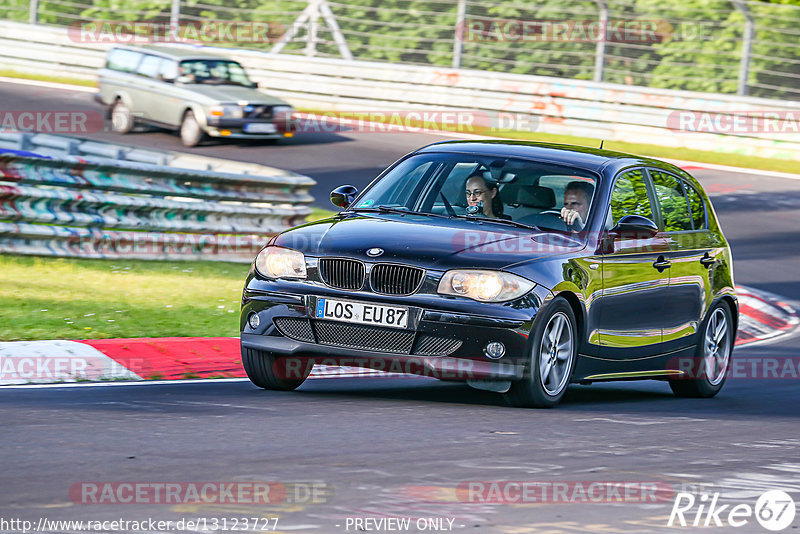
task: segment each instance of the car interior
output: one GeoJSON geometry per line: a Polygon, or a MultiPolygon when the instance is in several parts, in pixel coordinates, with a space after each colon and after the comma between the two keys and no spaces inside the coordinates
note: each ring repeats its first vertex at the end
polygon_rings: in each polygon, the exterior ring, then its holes
{"type": "MultiPolygon", "coordinates": [[[[467,201],[464,192],[464,185],[468,177],[476,173],[482,173],[487,183],[498,183],[498,193],[503,204],[503,213],[515,221],[538,227],[562,231],[569,231],[560,214],[567,184],[574,181],[584,181],[594,186],[596,181],[592,178],[565,174],[561,175],[545,174],[533,168],[515,167],[498,170],[486,167],[483,163],[457,163],[449,173],[432,208],[433,213],[448,214],[451,209],[458,215],[466,215],[467,201]]],[[[548,172],[553,172],[551,167],[548,172]]]]}

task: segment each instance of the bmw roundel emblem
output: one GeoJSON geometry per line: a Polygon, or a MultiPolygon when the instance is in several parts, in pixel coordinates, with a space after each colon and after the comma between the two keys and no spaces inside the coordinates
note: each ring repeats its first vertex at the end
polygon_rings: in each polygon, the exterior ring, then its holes
{"type": "Polygon", "coordinates": [[[376,257],[382,255],[384,252],[384,250],[380,248],[374,247],[376,248],[371,248],[366,251],[367,255],[371,257],[376,257]]]}

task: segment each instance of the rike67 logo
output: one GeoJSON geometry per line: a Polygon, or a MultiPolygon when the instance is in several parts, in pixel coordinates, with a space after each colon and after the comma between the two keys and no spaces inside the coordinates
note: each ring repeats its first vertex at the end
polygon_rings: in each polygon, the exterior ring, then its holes
{"type": "Polygon", "coordinates": [[[764,528],[770,531],[780,531],[792,526],[796,513],[796,505],[791,496],[785,492],[778,490],[771,490],[762,494],[753,506],[747,503],[729,504],[719,504],[720,493],[695,495],[691,493],[679,492],[676,496],[667,525],[671,527],[675,526],[688,527],[740,527],[750,524],[754,518],[764,528]]]}

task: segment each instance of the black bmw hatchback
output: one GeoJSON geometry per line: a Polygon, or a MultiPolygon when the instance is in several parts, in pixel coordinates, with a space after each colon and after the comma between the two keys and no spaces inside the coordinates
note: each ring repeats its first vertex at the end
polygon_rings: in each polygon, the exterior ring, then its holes
{"type": "Polygon", "coordinates": [[[426,146],[398,160],[361,192],[346,185],[331,192],[331,201],[343,210],[334,217],[294,228],[272,238],[256,258],[246,280],[240,324],[243,364],[253,384],[267,389],[292,390],[304,382],[314,365],[347,365],[464,381],[476,388],[502,393],[516,406],[549,407],[559,403],[571,383],[637,379],[666,380],[678,396],[712,397],[723,387],[729,368],[739,318],[730,251],[706,193],[692,176],[672,164],[615,152],[563,145],[499,141],[455,141],[426,146]]]}

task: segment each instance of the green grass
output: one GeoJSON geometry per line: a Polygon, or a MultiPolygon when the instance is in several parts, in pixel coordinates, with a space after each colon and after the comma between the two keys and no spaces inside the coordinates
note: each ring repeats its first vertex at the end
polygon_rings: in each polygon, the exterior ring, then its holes
{"type": "Polygon", "coordinates": [[[312,213],[306,218],[307,222],[312,222],[330,217],[339,212],[337,212],[325,209],[314,207],[312,207],[312,213]]]}
{"type": "Polygon", "coordinates": [[[14,78],[41,81],[42,81],[92,87],[96,87],[97,85],[96,81],[67,77],[28,73],[9,69],[0,69],[0,77],[14,78]]]}
{"type": "Polygon", "coordinates": [[[73,339],[192,336],[236,336],[242,287],[249,265],[209,262],[175,262],[38,258],[0,255],[0,340],[73,339]]]}

